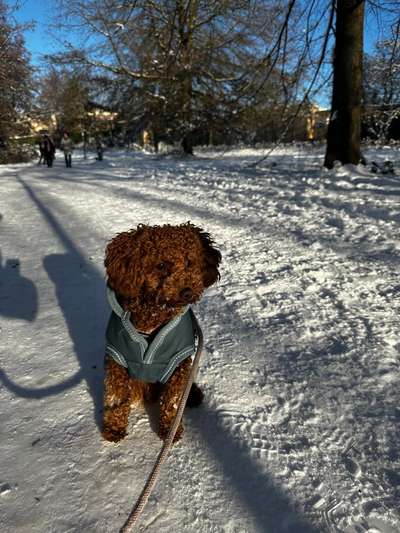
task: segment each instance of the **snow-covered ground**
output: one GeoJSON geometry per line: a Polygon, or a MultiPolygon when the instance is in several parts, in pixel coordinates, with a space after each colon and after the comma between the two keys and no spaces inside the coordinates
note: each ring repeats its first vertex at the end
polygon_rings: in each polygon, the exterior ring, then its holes
{"type": "MultiPolygon", "coordinates": [[[[90,533],[117,532],[124,523],[143,486],[161,445],[143,410],[132,414],[129,436],[117,446],[101,440],[98,427],[102,394],[104,330],[109,314],[102,261],[105,244],[114,234],[142,223],[154,224],[192,222],[212,233],[223,254],[220,283],[208,291],[196,309],[207,339],[198,380],[206,395],[202,408],[185,412],[186,433],[180,444],[174,447],[140,523],[138,531],[175,533],[400,532],[400,321],[400,176],[370,174],[364,169],[343,167],[330,172],[322,170],[323,148],[279,148],[257,169],[247,166],[263,154],[257,151],[203,152],[196,159],[180,160],[148,154],[106,153],[103,163],[75,156],[73,169],[65,169],[60,155],[52,169],[34,164],[0,167],[0,353],[0,532],[5,533],[90,533]]],[[[392,159],[400,169],[400,152],[393,147],[374,151],[374,160],[392,159]]]]}

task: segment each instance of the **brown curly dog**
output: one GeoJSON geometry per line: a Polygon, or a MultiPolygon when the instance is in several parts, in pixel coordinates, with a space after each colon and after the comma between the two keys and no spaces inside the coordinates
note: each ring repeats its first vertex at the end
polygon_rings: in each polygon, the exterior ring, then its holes
{"type": "MultiPolygon", "coordinates": [[[[105,264],[108,281],[108,294],[113,311],[107,329],[103,423],[102,437],[115,443],[125,437],[131,406],[142,401],[159,401],[160,410],[158,435],[165,440],[172,423],[191,368],[191,356],[195,352],[193,315],[189,306],[200,299],[204,290],[218,280],[221,257],[208,233],[188,222],[178,226],[152,226],[140,225],[135,229],[119,234],[111,240],[106,249],[105,264]]],[[[189,407],[201,404],[203,395],[197,384],[193,384],[188,401],[189,407]]],[[[174,440],[179,440],[184,431],[181,423],[174,440]]]]}

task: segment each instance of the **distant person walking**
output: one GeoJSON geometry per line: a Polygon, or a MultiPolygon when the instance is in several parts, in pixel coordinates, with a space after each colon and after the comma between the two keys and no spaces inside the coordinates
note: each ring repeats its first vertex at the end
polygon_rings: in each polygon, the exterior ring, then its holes
{"type": "Polygon", "coordinates": [[[44,138],[41,138],[39,144],[39,149],[40,157],[38,163],[38,165],[42,164],[46,164],[45,153],[44,138]]]}
{"type": "Polygon", "coordinates": [[[96,141],[97,160],[100,161],[104,160],[103,159],[104,146],[101,140],[101,139],[98,138],[96,141]]]}
{"type": "Polygon", "coordinates": [[[63,137],[61,141],[60,146],[64,153],[65,159],[65,163],[67,168],[71,168],[72,164],[72,154],[74,146],[72,140],[67,132],[64,132],[63,137]]]}
{"type": "Polygon", "coordinates": [[[47,164],[48,167],[52,167],[55,156],[55,147],[54,143],[50,137],[46,134],[43,139],[43,153],[44,159],[47,164]]]}

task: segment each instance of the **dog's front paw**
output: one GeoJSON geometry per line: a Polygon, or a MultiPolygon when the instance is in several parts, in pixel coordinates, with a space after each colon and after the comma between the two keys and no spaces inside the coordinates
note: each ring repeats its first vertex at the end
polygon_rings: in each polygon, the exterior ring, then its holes
{"type": "Polygon", "coordinates": [[[105,440],[112,442],[118,442],[125,438],[126,434],[127,435],[126,431],[121,431],[115,430],[111,428],[106,428],[102,430],[102,435],[105,440]]]}

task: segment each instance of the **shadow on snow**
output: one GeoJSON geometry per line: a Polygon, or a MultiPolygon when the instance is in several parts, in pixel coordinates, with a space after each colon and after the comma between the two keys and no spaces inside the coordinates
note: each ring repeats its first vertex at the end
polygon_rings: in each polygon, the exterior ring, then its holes
{"type": "MultiPolygon", "coordinates": [[[[102,391],[102,378],[99,371],[103,365],[104,341],[102,336],[96,337],[96,331],[104,331],[108,311],[104,295],[104,280],[95,268],[83,256],[47,206],[39,199],[35,193],[19,176],[18,179],[31,199],[60,240],[66,249],[66,253],[58,254],[51,254],[44,257],[43,265],[54,285],[57,298],[69,332],[80,367],[74,375],[58,384],[40,388],[30,388],[22,387],[15,383],[0,368],[0,380],[9,390],[20,397],[38,399],[58,394],[77,385],[83,380],[87,381],[87,386],[94,403],[95,420],[99,428],[101,423],[102,391]]],[[[37,310],[37,304],[31,303],[29,316],[34,316],[37,310]]],[[[30,286],[29,290],[32,296],[36,294],[30,286]]],[[[37,301],[37,294],[33,301],[37,301]]]]}

